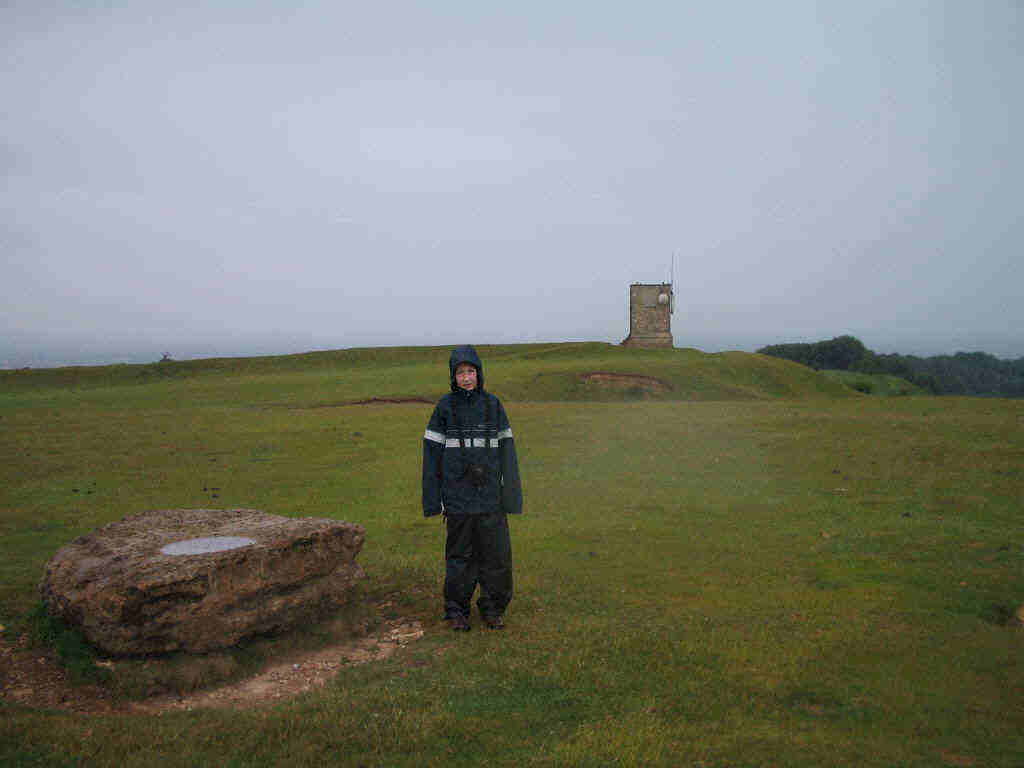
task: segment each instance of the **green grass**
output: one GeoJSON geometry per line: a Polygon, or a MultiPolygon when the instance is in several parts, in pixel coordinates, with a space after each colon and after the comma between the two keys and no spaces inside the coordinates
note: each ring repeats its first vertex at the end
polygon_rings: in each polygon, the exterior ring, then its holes
{"type": "Polygon", "coordinates": [[[20,622],[33,647],[52,647],[60,664],[64,668],[72,682],[79,685],[108,682],[110,672],[104,667],[96,664],[97,657],[94,651],[80,633],[48,613],[41,600],[20,622]]]}
{"type": "MultiPolygon", "coordinates": [[[[45,399],[101,393],[106,390],[132,391],[132,398],[161,397],[173,392],[188,396],[195,402],[209,396],[218,402],[242,386],[251,405],[291,407],[333,406],[371,397],[438,397],[448,389],[446,375],[449,347],[399,347],[316,352],[290,356],[161,362],[151,364],[0,371],[0,393],[21,394],[45,399]]],[[[850,395],[848,388],[808,368],[772,357],[735,352],[707,354],[694,350],[639,350],[603,343],[480,346],[487,382],[500,382],[500,392],[506,399],[535,401],[596,400],[613,401],[634,398],[628,391],[582,382],[582,374],[599,371],[655,376],[670,387],[665,393],[644,393],[642,398],[672,401],[754,399],[782,396],[850,395]]]]}
{"type": "Polygon", "coordinates": [[[872,374],[841,370],[824,370],[822,374],[839,381],[858,392],[865,394],[883,396],[899,396],[928,394],[925,390],[903,378],[889,374],[872,374]]]}
{"type": "Polygon", "coordinates": [[[1008,623],[1009,612],[1024,601],[1021,502],[1024,496],[1024,402],[930,397],[869,398],[822,374],[780,360],[741,353],[707,355],[691,350],[639,351],[595,344],[482,347],[489,385],[506,403],[519,451],[527,508],[512,524],[517,593],[504,631],[453,636],[439,622],[442,528],[419,511],[420,440],[431,405],[345,405],[368,396],[437,396],[446,389],[445,349],[362,350],[237,361],[174,363],[173,375],[142,374],[132,366],[10,373],[0,381],[0,622],[13,627],[33,609],[41,567],[57,548],[81,533],[144,508],[247,506],[285,515],[334,517],[366,525],[367,589],[405,594],[402,612],[425,623],[426,637],[386,661],[348,669],[328,688],[276,706],[246,711],[174,712],[159,717],[83,716],[0,705],[0,764],[21,765],[564,765],[678,765],[1017,766],[1024,763],[1024,631],[1008,623]],[[659,394],[585,385],[579,375],[591,371],[643,374],[669,383],[670,391],[659,394]]]}

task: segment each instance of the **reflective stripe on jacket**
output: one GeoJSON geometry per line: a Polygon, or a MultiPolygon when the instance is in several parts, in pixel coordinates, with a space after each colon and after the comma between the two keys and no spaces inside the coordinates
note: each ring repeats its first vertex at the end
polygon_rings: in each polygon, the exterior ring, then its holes
{"type": "Polygon", "coordinates": [[[484,514],[500,511],[510,514],[522,513],[522,496],[516,451],[511,427],[499,397],[480,389],[468,391],[457,389],[442,397],[435,408],[424,434],[423,453],[422,504],[424,516],[433,516],[444,512],[449,515],[484,514]],[[470,464],[486,467],[486,483],[474,486],[466,472],[470,464]]]}

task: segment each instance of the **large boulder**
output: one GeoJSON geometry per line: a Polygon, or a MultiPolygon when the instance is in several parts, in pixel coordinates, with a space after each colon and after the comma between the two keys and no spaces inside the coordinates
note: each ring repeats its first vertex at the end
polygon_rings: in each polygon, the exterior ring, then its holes
{"type": "Polygon", "coordinates": [[[245,637],[284,629],[345,603],[354,584],[363,574],[355,559],[364,541],[364,528],[356,524],[316,518],[289,518],[249,509],[226,510],[164,510],[139,513],[107,525],[66,545],[48,562],[39,590],[49,612],[80,630],[91,643],[109,654],[122,655],[177,651],[202,652],[229,647],[245,637]]]}

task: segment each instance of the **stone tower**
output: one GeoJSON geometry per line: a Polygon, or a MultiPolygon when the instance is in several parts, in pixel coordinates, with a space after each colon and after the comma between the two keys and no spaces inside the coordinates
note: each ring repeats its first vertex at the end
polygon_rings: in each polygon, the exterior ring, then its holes
{"type": "Polygon", "coordinates": [[[630,334],[621,342],[624,346],[673,348],[670,319],[674,308],[674,298],[671,283],[649,284],[630,284],[630,334]]]}

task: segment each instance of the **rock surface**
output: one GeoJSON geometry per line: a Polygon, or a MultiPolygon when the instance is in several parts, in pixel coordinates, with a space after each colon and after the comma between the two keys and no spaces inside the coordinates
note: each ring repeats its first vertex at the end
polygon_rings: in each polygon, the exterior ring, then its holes
{"type": "MultiPolygon", "coordinates": [[[[249,509],[226,510],[164,510],[143,512],[107,525],[66,545],[48,562],[39,590],[50,613],[79,629],[90,642],[108,654],[121,655],[178,651],[203,652],[230,647],[247,636],[285,629],[346,602],[351,589],[364,573],[355,561],[364,541],[364,528],[356,524],[317,518],[289,518],[249,509]],[[232,536],[234,548],[190,554],[164,554],[161,549],[175,543],[168,551],[190,550],[180,542],[232,536]],[[254,543],[238,546],[246,538],[254,543]]],[[[209,541],[196,549],[209,550],[209,541]]]]}

